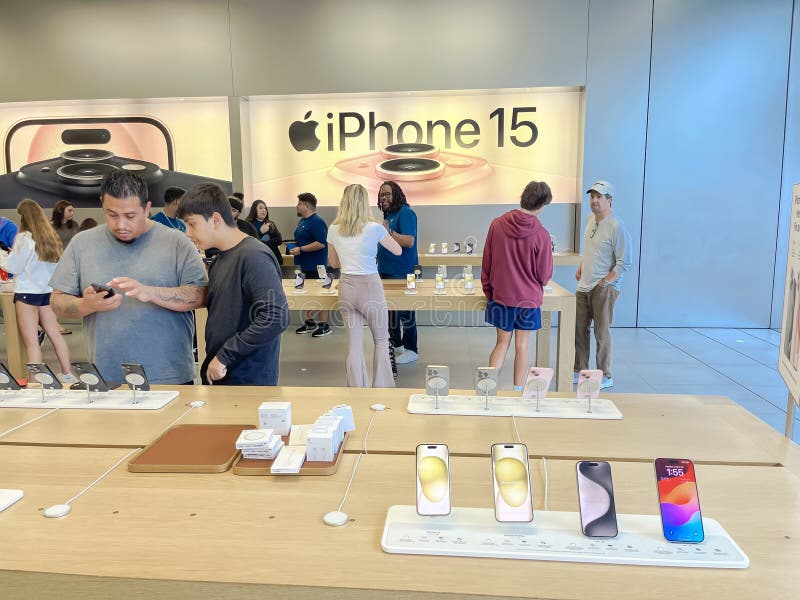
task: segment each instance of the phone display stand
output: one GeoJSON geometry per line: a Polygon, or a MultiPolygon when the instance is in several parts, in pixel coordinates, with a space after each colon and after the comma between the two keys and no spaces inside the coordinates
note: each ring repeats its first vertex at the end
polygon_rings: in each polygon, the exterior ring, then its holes
{"type": "MultiPolygon", "coordinates": [[[[303,464],[298,475],[305,476],[327,476],[335,474],[338,470],[340,465],[345,446],[350,435],[347,431],[344,435],[343,440],[335,455],[334,460],[330,462],[312,461],[306,460],[303,464]]],[[[248,476],[277,476],[284,477],[287,475],[277,475],[272,473],[271,470],[274,460],[262,459],[247,459],[240,455],[233,464],[233,472],[235,475],[248,476]]],[[[282,436],[283,443],[288,445],[289,440],[289,436],[282,436]]]]}
{"type": "Polygon", "coordinates": [[[135,393],[131,390],[114,390],[106,392],[88,392],[84,390],[50,390],[24,389],[22,390],[0,391],[0,408],[40,408],[81,409],[108,410],[157,410],[162,408],[179,396],[179,391],[139,391],[135,393]]]}
{"type": "Polygon", "coordinates": [[[512,416],[526,418],[551,418],[574,419],[619,420],[624,417],[612,401],[605,399],[594,399],[591,404],[591,412],[587,411],[588,405],[587,401],[574,398],[557,398],[543,397],[537,405],[535,399],[523,399],[519,397],[489,396],[488,403],[484,395],[451,395],[439,398],[437,407],[435,396],[424,394],[412,394],[409,399],[407,411],[413,414],[425,414],[475,416],[512,416]]]}
{"type": "Polygon", "coordinates": [[[606,539],[587,538],[580,532],[580,518],[578,512],[536,511],[532,523],[497,523],[491,508],[453,508],[450,515],[438,517],[420,517],[413,506],[396,505],[389,507],[381,540],[382,549],[387,553],[425,555],[474,557],[608,564],[731,569],[743,569],[749,567],[749,558],[716,520],[703,518],[705,541],[699,544],[678,544],[665,541],[662,534],[660,518],[655,515],[617,515],[620,533],[617,537],[606,539]]]}

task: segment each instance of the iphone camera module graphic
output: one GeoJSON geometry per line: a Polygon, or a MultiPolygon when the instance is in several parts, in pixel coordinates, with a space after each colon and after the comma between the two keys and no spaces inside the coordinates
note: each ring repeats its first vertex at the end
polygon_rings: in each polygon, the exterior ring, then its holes
{"type": "Polygon", "coordinates": [[[391,180],[401,182],[409,193],[422,192],[428,194],[440,192],[455,188],[484,179],[492,173],[492,169],[487,160],[477,156],[464,155],[441,150],[435,145],[423,143],[397,143],[386,146],[379,152],[338,161],[330,171],[331,177],[343,183],[359,182],[371,189],[383,181],[391,180]]]}
{"type": "Polygon", "coordinates": [[[5,174],[0,176],[0,196],[10,207],[28,196],[45,208],[51,208],[60,200],[68,200],[78,207],[100,207],[99,189],[104,177],[115,172],[129,172],[138,174],[148,186],[149,200],[156,206],[162,206],[164,193],[169,186],[187,189],[200,182],[212,181],[230,192],[232,183],[175,171],[174,147],[170,132],[163,123],[151,117],[130,116],[126,117],[90,117],[30,119],[21,121],[10,128],[4,140],[5,174]]]}

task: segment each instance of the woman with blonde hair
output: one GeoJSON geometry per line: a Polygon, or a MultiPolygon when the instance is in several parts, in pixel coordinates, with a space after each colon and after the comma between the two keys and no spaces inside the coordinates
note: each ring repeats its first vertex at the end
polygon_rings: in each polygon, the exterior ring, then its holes
{"type": "Polygon", "coordinates": [[[0,266],[14,275],[14,301],[19,330],[26,349],[28,363],[42,363],[42,354],[37,335],[40,323],[53,344],[61,367],[60,381],[68,384],[77,381],[70,371],[70,359],[68,347],[60,332],[56,316],[50,305],[51,288],[49,282],[63,250],[62,243],[41,207],[32,200],[24,199],[16,209],[21,218],[20,227],[10,253],[0,252],[0,266]]]}
{"type": "Polygon", "coordinates": [[[339,289],[340,310],[348,330],[348,352],[346,362],[347,387],[370,387],[363,349],[363,323],[368,323],[375,344],[373,362],[372,387],[395,387],[389,354],[388,313],[382,282],[378,274],[376,258],[379,244],[398,257],[402,251],[400,245],[392,238],[386,228],[376,221],[371,214],[368,194],[365,188],[357,183],[345,187],[337,216],[329,228],[327,236],[329,247],[329,264],[335,268],[341,267],[341,279],[339,289]]]}

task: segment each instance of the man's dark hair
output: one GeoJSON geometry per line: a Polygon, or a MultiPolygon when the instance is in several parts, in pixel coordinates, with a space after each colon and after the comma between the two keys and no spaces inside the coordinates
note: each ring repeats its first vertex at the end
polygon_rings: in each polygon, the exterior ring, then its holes
{"type": "Polygon", "coordinates": [[[394,181],[384,181],[379,188],[379,194],[380,192],[380,187],[387,185],[392,189],[392,200],[387,211],[389,213],[397,212],[401,207],[408,204],[406,196],[400,186],[394,181]]]}
{"type": "Polygon", "coordinates": [[[170,187],[165,191],[164,198],[165,204],[170,204],[180,199],[184,195],[186,191],[182,188],[178,187],[170,187]]]}
{"type": "Polygon", "coordinates": [[[106,175],[103,180],[100,189],[100,196],[101,202],[105,194],[120,199],[138,198],[143,208],[145,207],[149,199],[148,188],[143,179],[135,173],[123,170],[117,170],[106,175]]]}
{"type": "Polygon", "coordinates": [[[520,204],[521,208],[533,211],[550,204],[552,200],[552,193],[550,187],[544,182],[530,181],[522,192],[520,204]]]}
{"type": "Polygon", "coordinates": [[[231,195],[242,201],[244,201],[244,194],[241,192],[235,192],[231,195]]]}
{"type": "Polygon", "coordinates": [[[218,213],[228,227],[236,227],[236,222],[233,217],[227,194],[221,187],[213,183],[201,183],[190,188],[182,198],[177,211],[178,218],[183,219],[192,215],[201,215],[207,222],[212,216],[214,212],[218,213]]]}
{"type": "Polygon", "coordinates": [[[311,193],[302,193],[298,195],[298,200],[302,201],[307,203],[316,209],[317,205],[317,200],[315,196],[311,193]]]}

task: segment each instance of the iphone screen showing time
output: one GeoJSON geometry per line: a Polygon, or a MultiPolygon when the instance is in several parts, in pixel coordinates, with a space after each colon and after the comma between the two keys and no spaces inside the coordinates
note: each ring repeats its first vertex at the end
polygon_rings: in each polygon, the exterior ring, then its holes
{"type": "Polygon", "coordinates": [[[451,512],[450,491],[449,460],[449,451],[447,446],[443,444],[420,444],[416,450],[416,501],[418,515],[433,516],[447,515],[451,512]]]}
{"type": "Polygon", "coordinates": [[[692,461],[685,459],[679,459],[657,458],[655,462],[656,475],[663,531],[665,537],[668,541],[698,543],[703,541],[704,535],[694,468],[692,461]]]}
{"type": "Polygon", "coordinates": [[[523,444],[494,444],[491,450],[495,516],[497,521],[506,522],[529,522],[533,520],[533,510],[527,447],[523,444]]]}

